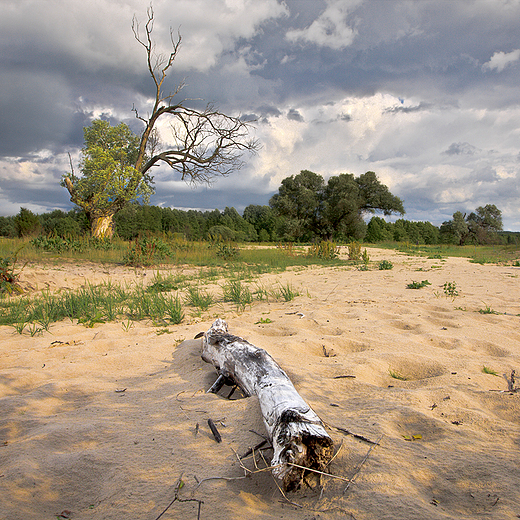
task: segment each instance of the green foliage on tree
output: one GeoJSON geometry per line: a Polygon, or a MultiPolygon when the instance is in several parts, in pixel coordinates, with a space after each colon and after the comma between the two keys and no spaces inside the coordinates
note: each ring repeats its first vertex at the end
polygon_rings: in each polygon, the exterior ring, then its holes
{"type": "Polygon", "coordinates": [[[18,237],[25,237],[37,235],[40,231],[41,227],[40,222],[36,214],[27,209],[22,207],[17,215],[13,218],[16,233],[18,237]]]}
{"type": "Polygon", "coordinates": [[[8,217],[0,216],[0,236],[7,237],[11,238],[16,236],[16,229],[13,217],[9,216],[8,217]]]}
{"type": "Polygon", "coordinates": [[[264,242],[278,240],[277,228],[279,227],[279,220],[274,210],[269,206],[263,205],[249,205],[244,209],[243,218],[253,226],[257,234],[259,241],[264,242]]]}
{"type": "Polygon", "coordinates": [[[90,126],[84,128],[84,145],[80,164],[81,176],[76,176],[73,170],[63,178],[62,185],[66,187],[71,195],[71,201],[84,210],[90,222],[93,236],[111,236],[113,231],[112,226],[112,217],[127,204],[140,199],[146,203],[153,192],[150,177],[139,172],[134,166],[138,153],[139,139],[124,122],[114,127],[104,120],[94,120],[90,126]]]}
{"type": "Polygon", "coordinates": [[[270,205],[278,215],[284,218],[283,235],[288,240],[307,241],[317,238],[342,240],[363,238],[366,231],[364,215],[380,211],[387,215],[394,213],[404,214],[403,203],[399,198],[391,194],[387,187],[380,182],[374,172],[368,172],[356,178],[353,174],[343,174],[331,177],[326,184],[321,175],[305,170],[298,175],[289,177],[283,180],[278,193],[271,198],[270,205]]]}
{"type": "Polygon", "coordinates": [[[443,222],[440,228],[440,233],[443,241],[463,245],[468,243],[483,244],[495,242],[498,240],[498,234],[503,228],[501,212],[494,204],[488,204],[485,206],[480,206],[473,212],[468,215],[458,211],[453,214],[452,220],[443,222]]]}

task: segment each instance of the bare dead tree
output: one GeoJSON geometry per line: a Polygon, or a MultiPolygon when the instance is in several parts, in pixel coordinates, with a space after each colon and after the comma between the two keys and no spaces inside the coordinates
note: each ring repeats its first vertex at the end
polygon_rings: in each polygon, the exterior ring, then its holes
{"type": "Polygon", "coordinates": [[[144,35],[141,36],[140,25],[134,15],[132,26],[135,39],[144,47],[147,57],[148,70],[155,85],[155,99],[149,118],[142,117],[136,108],[133,109],[137,118],[146,125],[142,135],[135,167],[144,175],[154,166],[162,162],[180,173],[182,179],[189,182],[209,182],[214,176],[226,175],[240,168],[243,164],[241,157],[244,152],[255,152],[258,148],[258,141],[250,137],[251,125],[237,117],[229,116],[219,111],[210,103],[201,111],[186,106],[186,101],[174,102],[176,98],[184,86],[184,82],[180,83],[172,93],[164,94],[163,89],[165,78],[173,65],[181,46],[182,38],[170,28],[170,37],[172,49],[169,55],[158,54],[152,35],[154,23],[154,11],[151,5],[147,10],[147,21],[144,27],[144,35]],[[170,149],[147,154],[150,149],[149,143],[158,120],[170,117],[170,125],[175,145],[170,149]]]}

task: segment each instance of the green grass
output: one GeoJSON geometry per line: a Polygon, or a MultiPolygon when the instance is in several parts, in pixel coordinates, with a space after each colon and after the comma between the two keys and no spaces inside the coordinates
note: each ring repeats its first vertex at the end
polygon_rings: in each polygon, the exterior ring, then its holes
{"type": "Polygon", "coordinates": [[[412,281],[409,285],[408,283],[406,287],[409,289],[420,289],[431,284],[428,280],[424,280],[420,282],[416,281],[412,281]]]}
{"type": "Polygon", "coordinates": [[[248,286],[244,284],[239,280],[229,280],[223,287],[223,298],[225,302],[230,302],[235,303],[238,309],[242,310],[253,302],[253,296],[248,286]]]}
{"type": "Polygon", "coordinates": [[[406,381],[409,379],[398,372],[391,369],[389,369],[389,373],[390,377],[391,377],[398,380],[406,381]]]}
{"type": "Polygon", "coordinates": [[[198,308],[202,311],[206,311],[215,303],[215,299],[213,295],[202,289],[197,286],[190,286],[187,290],[187,294],[185,298],[185,303],[190,306],[198,308]]]}
{"type": "Polygon", "coordinates": [[[483,366],[482,372],[486,374],[497,376],[498,376],[497,372],[486,366],[483,366]]]}
{"type": "Polygon", "coordinates": [[[481,314],[493,314],[497,315],[500,314],[500,313],[494,310],[489,306],[486,303],[485,308],[477,310],[481,314]]]}
{"type": "Polygon", "coordinates": [[[460,257],[469,258],[471,262],[482,264],[491,263],[513,265],[520,260],[520,250],[518,246],[512,245],[472,245],[458,246],[450,244],[428,245],[416,245],[408,243],[388,242],[374,244],[374,247],[395,250],[411,255],[420,256],[431,258],[460,257]]]}

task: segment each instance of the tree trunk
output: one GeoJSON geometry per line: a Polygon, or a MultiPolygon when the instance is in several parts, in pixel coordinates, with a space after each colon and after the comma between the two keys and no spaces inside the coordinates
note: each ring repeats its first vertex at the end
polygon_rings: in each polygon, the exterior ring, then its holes
{"type": "Polygon", "coordinates": [[[306,471],[292,464],[322,470],[333,454],[333,441],[325,431],[322,421],[297,392],[287,375],[267,352],[228,332],[227,323],[218,318],[204,335],[202,353],[203,360],[213,364],[219,373],[219,379],[214,387],[222,380],[228,380],[238,385],[246,396],[254,395],[258,397],[265,425],[274,450],[274,454],[271,463],[273,475],[282,480],[284,488],[289,490],[298,487],[306,471]]]}
{"type": "Polygon", "coordinates": [[[114,214],[104,215],[92,215],[92,213],[89,217],[91,225],[91,233],[92,237],[103,239],[111,239],[113,235],[114,231],[114,227],[113,218],[114,214]]]}

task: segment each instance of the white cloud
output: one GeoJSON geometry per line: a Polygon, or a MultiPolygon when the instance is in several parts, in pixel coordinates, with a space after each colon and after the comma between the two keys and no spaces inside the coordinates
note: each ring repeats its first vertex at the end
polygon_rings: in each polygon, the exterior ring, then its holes
{"type": "Polygon", "coordinates": [[[315,44],[319,46],[326,46],[336,50],[342,49],[352,44],[356,35],[356,30],[347,23],[348,13],[355,7],[362,2],[359,0],[328,0],[328,5],[324,12],[305,29],[292,30],[286,33],[286,37],[288,41],[293,42],[301,41],[315,44]]]}
{"type": "Polygon", "coordinates": [[[489,61],[485,63],[482,67],[483,71],[496,69],[497,72],[501,72],[508,66],[520,59],[520,49],[517,49],[508,53],[502,52],[495,52],[489,61]]]}

